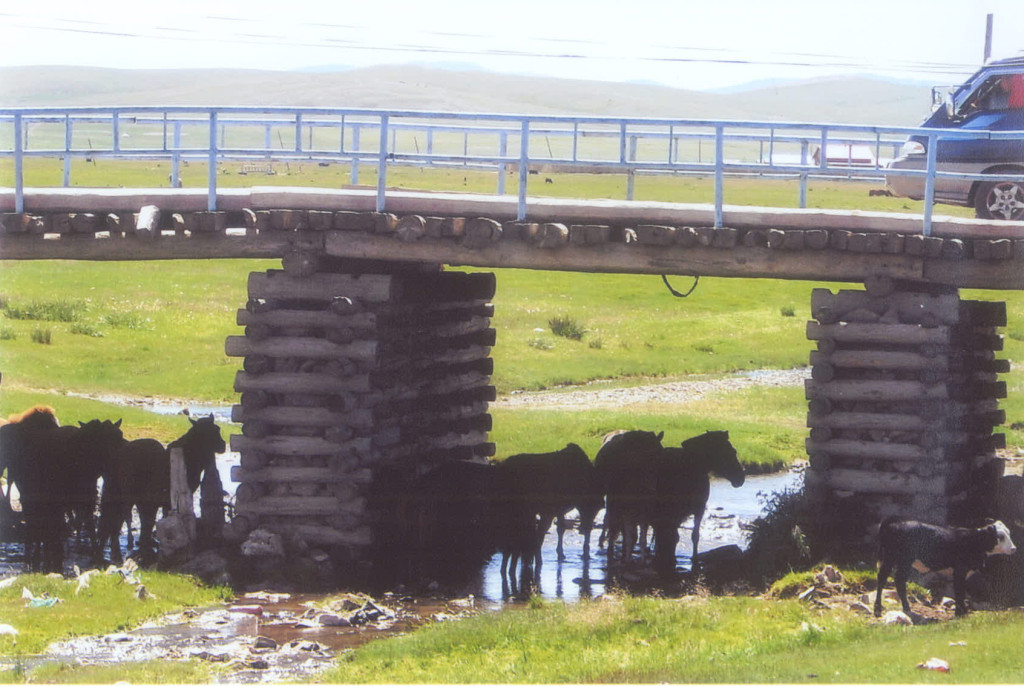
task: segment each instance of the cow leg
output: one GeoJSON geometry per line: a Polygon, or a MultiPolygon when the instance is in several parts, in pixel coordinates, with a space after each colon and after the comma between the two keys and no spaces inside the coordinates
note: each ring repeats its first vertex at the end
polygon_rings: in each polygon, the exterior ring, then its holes
{"type": "Polygon", "coordinates": [[[882,609],[882,598],[883,590],[888,578],[892,571],[894,564],[892,560],[883,557],[879,565],[876,586],[876,596],[874,606],[874,615],[880,618],[882,609]]]}
{"type": "Polygon", "coordinates": [[[908,615],[912,614],[908,599],[907,594],[908,566],[904,565],[899,565],[896,569],[894,577],[894,581],[903,610],[908,615]]]}
{"type": "Polygon", "coordinates": [[[967,610],[965,592],[965,582],[968,569],[959,565],[954,568],[954,576],[953,580],[954,584],[955,612],[955,616],[960,617],[967,615],[967,610]]]}

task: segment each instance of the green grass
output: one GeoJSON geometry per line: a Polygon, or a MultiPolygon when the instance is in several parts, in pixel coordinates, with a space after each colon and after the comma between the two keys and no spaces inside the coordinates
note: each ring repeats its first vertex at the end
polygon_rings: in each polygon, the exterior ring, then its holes
{"type": "Polygon", "coordinates": [[[228,589],[204,587],[190,577],[142,569],[135,574],[153,596],[142,600],[135,597],[135,586],[124,582],[119,575],[100,574],[92,579],[88,586],[76,595],[78,581],[35,574],[19,576],[13,585],[0,590],[0,619],[18,630],[17,636],[0,635],[0,655],[7,658],[40,654],[50,642],[78,636],[93,635],[128,630],[145,621],[185,607],[203,607],[228,600],[230,596],[228,589]],[[28,607],[28,601],[21,596],[26,588],[36,597],[60,598],[60,602],[51,607],[28,607]]]}
{"type": "Polygon", "coordinates": [[[1024,655],[1018,648],[1024,620],[1018,613],[987,613],[940,625],[903,628],[872,626],[861,616],[845,611],[820,611],[795,601],[754,598],[688,598],[677,599],[621,598],[582,601],[576,604],[536,603],[521,609],[481,615],[457,623],[433,625],[401,638],[372,643],[342,657],[339,667],[323,676],[325,683],[680,683],[929,683],[938,682],[977,683],[1018,682],[1024,669],[1024,655]],[[915,666],[933,656],[947,659],[953,666],[949,675],[920,671],[915,666]],[[948,644],[966,639],[967,647],[952,647],[948,644]]]}

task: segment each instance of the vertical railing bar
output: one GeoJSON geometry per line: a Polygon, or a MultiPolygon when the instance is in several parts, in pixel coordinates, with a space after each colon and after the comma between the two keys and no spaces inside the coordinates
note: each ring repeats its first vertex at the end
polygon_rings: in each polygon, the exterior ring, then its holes
{"type": "Polygon", "coordinates": [[[210,212],[215,211],[217,207],[217,184],[216,180],[217,168],[217,125],[218,115],[216,110],[211,110],[209,114],[209,129],[208,174],[208,201],[207,205],[210,212]]]}
{"type": "MultiPolygon", "coordinates": [[[[802,209],[807,207],[807,188],[808,174],[806,170],[801,170],[800,177],[798,195],[798,207],[802,209]]],[[[809,147],[810,143],[808,139],[801,139],[801,167],[807,167],[809,163],[808,159],[809,147]]]]}
{"type": "Polygon", "coordinates": [[[828,134],[828,127],[822,127],[820,135],[819,160],[819,168],[823,170],[827,169],[828,165],[828,154],[827,150],[828,134]]]}
{"type": "Polygon", "coordinates": [[[180,121],[173,122],[173,139],[172,143],[174,150],[172,154],[172,173],[171,184],[173,188],[179,188],[182,186],[180,176],[180,161],[181,133],[182,125],[180,121]]]}
{"type": "Polygon", "coordinates": [[[574,120],[573,125],[572,157],[572,160],[574,163],[578,161],[578,148],[579,126],[579,122],[574,120]]]}
{"type": "Polygon", "coordinates": [[[119,111],[115,109],[112,113],[112,124],[113,146],[113,150],[115,153],[120,152],[120,143],[119,120],[119,111]]]}
{"type": "Polygon", "coordinates": [[[724,126],[718,123],[715,127],[715,189],[714,228],[721,228],[723,225],[723,203],[724,193],[723,189],[724,179],[724,126]]]}
{"type": "Polygon", "coordinates": [[[23,162],[24,147],[23,138],[23,121],[21,112],[16,112],[14,115],[13,127],[14,125],[14,162],[15,184],[15,212],[19,214],[24,213],[24,185],[23,162]]]}
{"type": "Polygon", "coordinates": [[[71,159],[72,137],[72,120],[69,114],[65,114],[65,150],[63,168],[63,178],[62,183],[65,188],[70,187],[71,171],[71,159]]]}
{"type": "Polygon", "coordinates": [[[385,113],[380,116],[380,134],[379,138],[377,191],[376,202],[376,211],[380,213],[385,211],[386,201],[385,193],[386,187],[386,172],[388,145],[387,137],[389,126],[389,115],[385,113]]]}
{"type": "Polygon", "coordinates": [[[928,144],[926,162],[926,173],[924,197],[924,208],[922,232],[925,237],[931,236],[933,205],[934,201],[935,179],[937,168],[937,153],[938,133],[929,133],[928,138],[928,144]]]}
{"type": "Polygon", "coordinates": [[[357,121],[352,127],[353,133],[353,149],[352,164],[350,174],[350,183],[357,186],[359,177],[359,166],[360,138],[361,126],[357,121]]]}
{"type": "Polygon", "coordinates": [[[303,118],[301,112],[297,112],[295,116],[295,143],[294,150],[297,154],[303,150],[302,143],[302,124],[303,118]]]}
{"type": "Polygon", "coordinates": [[[339,153],[344,155],[345,151],[345,116],[343,113],[340,118],[340,140],[339,153]]]}
{"type": "MultiPolygon", "coordinates": [[[[505,195],[506,191],[506,162],[501,162],[499,167],[498,176],[498,182],[497,191],[498,195],[505,195]]],[[[507,154],[508,135],[507,131],[502,130],[499,134],[499,157],[503,159],[507,154]]],[[[428,145],[431,140],[429,136],[432,132],[428,132],[428,145]]],[[[428,147],[428,155],[430,151],[428,147]]]]}
{"type": "Polygon", "coordinates": [[[621,121],[620,124],[619,147],[619,160],[620,164],[625,164],[626,160],[626,141],[627,125],[625,121],[621,121]]]}
{"type": "Polygon", "coordinates": [[[629,137],[629,159],[630,165],[627,171],[627,200],[634,200],[635,178],[635,165],[637,154],[637,138],[635,134],[629,137]]]}
{"type": "Polygon", "coordinates": [[[521,132],[519,170],[519,183],[517,209],[517,221],[523,221],[526,217],[526,205],[528,172],[529,148],[529,120],[525,118],[521,120],[521,132]]]}

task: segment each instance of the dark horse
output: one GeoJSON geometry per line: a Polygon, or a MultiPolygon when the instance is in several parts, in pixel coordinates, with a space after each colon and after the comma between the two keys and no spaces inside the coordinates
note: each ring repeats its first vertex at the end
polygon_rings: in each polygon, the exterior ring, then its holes
{"type": "Polygon", "coordinates": [[[691,514],[694,518],[691,538],[693,566],[696,568],[701,521],[709,498],[711,473],[728,480],[734,488],[742,486],[745,480],[745,474],[726,431],[709,431],[681,442],[681,448],[664,448],[657,471],[656,498],[650,505],[648,513],[655,537],[655,566],[662,571],[673,571],[675,566],[675,549],[679,539],[679,527],[691,514]]]}
{"type": "Polygon", "coordinates": [[[28,447],[25,442],[29,434],[56,428],[59,424],[53,409],[47,406],[36,405],[20,413],[12,414],[0,426],[0,474],[7,470],[7,487],[0,503],[0,523],[13,524],[15,519],[12,504],[12,485],[17,487],[17,482],[21,479],[27,454],[28,447]]]}
{"type": "Polygon", "coordinates": [[[620,534],[623,538],[622,549],[622,562],[629,561],[636,542],[638,528],[648,524],[648,503],[656,497],[656,466],[664,449],[661,443],[663,432],[655,433],[647,431],[616,431],[605,436],[594,462],[598,484],[606,497],[603,537],[607,543],[609,560],[611,560],[614,541],[620,534]]]}
{"type": "Polygon", "coordinates": [[[31,569],[61,572],[63,565],[63,546],[70,524],[95,542],[94,516],[97,497],[97,481],[108,455],[120,445],[123,440],[119,422],[94,420],[74,426],[57,426],[52,412],[34,411],[19,421],[2,427],[18,427],[6,440],[5,451],[13,444],[14,450],[8,457],[8,471],[20,494],[25,530],[26,561],[31,569]]]}
{"type": "Polygon", "coordinates": [[[206,471],[215,472],[215,456],[227,448],[212,414],[197,420],[190,419],[191,427],[185,434],[165,448],[159,441],[147,438],[124,442],[112,456],[104,476],[104,486],[101,507],[100,536],[101,546],[109,543],[112,560],[120,564],[122,558],[119,537],[122,525],[126,523],[130,533],[132,508],[137,509],[140,518],[139,551],[144,556],[151,555],[155,549],[153,536],[157,512],[162,507],[166,513],[170,508],[170,447],[179,447],[183,450],[188,488],[192,494],[198,489],[206,471]]]}
{"type": "Polygon", "coordinates": [[[553,521],[557,521],[557,553],[559,562],[564,560],[563,537],[566,527],[565,514],[575,508],[579,514],[579,529],[584,538],[584,556],[589,555],[589,538],[594,518],[603,505],[603,497],[593,465],[584,451],[577,444],[569,443],[563,449],[548,453],[511,455],[498,465],[514,495],[529,514],[538,516],[537,541],[534,550],[536,565],[540,566],[540,551],[544,538],[553,521]]]}

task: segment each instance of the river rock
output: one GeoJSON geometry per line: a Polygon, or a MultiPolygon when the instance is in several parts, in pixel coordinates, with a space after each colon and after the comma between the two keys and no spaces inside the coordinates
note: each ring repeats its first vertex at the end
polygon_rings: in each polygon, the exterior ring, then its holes
{"type": "Polygon", "coordinates": [[[326,613],[318,616],[317,619],[318,623],[323,626],[339,626],[344,627],[351,626],[352,622],[347,618],[336,614],[326,613]]]}
{"type": "Polygon", "coordinates": [[[197,577],[205,583],[212,585],[229,585],[231,580],[227,562],[224,557],[212,549],[201,553],[178,568],[179,572],[197,577]]]}
{"type": "Polygon", "coordinates": [[[263,529],[257,529],[250,533],[248,537],[242,545],[241,550],[242,555],[248,557],[285,557],[285,551],[284,544],[280,535],[263,529]]]}

